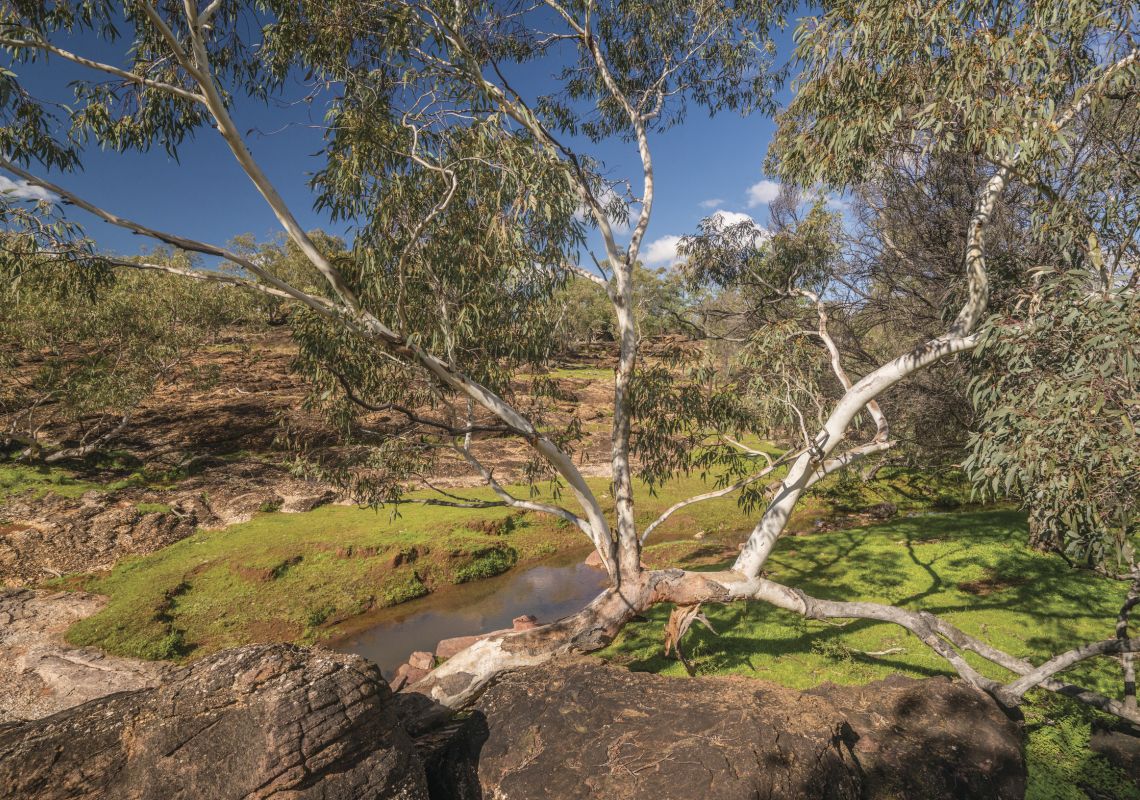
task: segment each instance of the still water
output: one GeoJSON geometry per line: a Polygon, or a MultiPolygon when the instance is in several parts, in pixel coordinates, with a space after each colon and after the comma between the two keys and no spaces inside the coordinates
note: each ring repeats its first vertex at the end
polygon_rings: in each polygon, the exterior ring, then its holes
{"type": "Polygon", "coordinates": [[[483,633],[511,627],[513,617],[532,613],[540,623],[550,622],[577,611],[600,592],[608,582],[604,571],[585,566],[578,554],[571,563],[550,562],[511,571],[498,577],[447,588],[391,610],[375,625],[331,644],[337,650],[359,654],[376,663],[387,678],[391,678],[395,670],[414,650],[433,651],[440,639],[483,633]]]}

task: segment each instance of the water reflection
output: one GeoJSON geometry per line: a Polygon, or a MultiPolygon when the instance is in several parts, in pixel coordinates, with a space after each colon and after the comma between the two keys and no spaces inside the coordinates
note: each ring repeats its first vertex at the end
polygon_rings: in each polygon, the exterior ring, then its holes
{"type": "Polygon", "coordinates": [[[513,617],[532,613],[541,622],[549,622],[578,611],[607,584],[605,572],[588,567],[575,558],[575,563],[562,565],[549,563],[512,571],[503,576],[450,588],[422,599],[402,605],[388,618],[374,626],[335,643],[335,649],[359,654],[377,663],[386,677],[391,678],[396,668],[415,650],[433,651],[441,639],[487,632],[510,627],[513,617]]]}

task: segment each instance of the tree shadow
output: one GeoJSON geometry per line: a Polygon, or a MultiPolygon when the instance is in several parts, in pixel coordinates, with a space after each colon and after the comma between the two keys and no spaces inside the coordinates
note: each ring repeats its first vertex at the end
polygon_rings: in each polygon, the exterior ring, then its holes
{"type": "MultiPolygon", "coordinates": [[[[1077,573],[1062,561],[1031,551],[1023,544],[1024,522],[1021,514],[991,511],[899,520],[868,528],[816,534],[811,541],[789,538],[769,561],[774,578],[825,600],[871,600],[945,616],[971,634],[992,642],[988,627],[1015,641],[1011,654],[1036,660],[1086,641],[1102,619],[1106,635],[1111,635],[1111,625],[1119,606],[1116,589],[1095,576],[1077,573]],[[1024,616],[1025,620],[1003,618],[1002,611],[1024,616]]],[[[756,660],[819,656],[860,665],[856,672],[866,674],[871,666],[921,675],[955,674],[948,664],[942,669],[914,663],[912,659],[867,655],[849,644],[860,632],[889,623],[858,619],[839,625],[805,621],[796,615],[759,604],[734,604],[706,609],[720,636],[694,628],[687,638],[686,650],[700,674],[702,664],[719,672],[764,672],[756,660]]],[[[662,630],[668,610],[654,609],[646,623],[630,626],[613,648],[622,663],[634,671],[661,671],[676,663],[661,653],[662,630]]],[[[899,634],[909,640],[910,634],[898,627],[899,634]]],[[[993,643],[1008,650],[1006,641],[993,643]]]]}

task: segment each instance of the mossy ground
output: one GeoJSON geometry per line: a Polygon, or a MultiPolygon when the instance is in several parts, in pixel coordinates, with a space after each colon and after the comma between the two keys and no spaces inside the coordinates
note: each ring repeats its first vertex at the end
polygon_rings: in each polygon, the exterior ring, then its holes
{"type": "MultiPolygon", "coordinates": [[[[314,642],[333,636],[338,622],[422,596],[440,586],[488,578],[516,565],[567,550],[588,550],[583,536],[566,522],[543,515],[514,513],[507,509],[470,510],[408,503],[398,510],[328,506],[303,514],[261,513],[252,520],[220,531],[203,531],[148,556],[125,559],[108,573],[66,577],[53,585],[84,589],[111,597],[104,611],[75,625],[67,635],[72,643],[99,646],[115,654],[149,658],[191,658],[250,641],[314,642]]],[[[730,497],[683,509],[659,528],[645,560],[652,565],[705,563],[726,558],[745,534],[755,515],[745,514],[730,497]],[[699,530],[707,535],[698,542],[692,537],[699,530]]],[[[645,499],[638,511],[639,525],[645,525],[670,504],[708,488],[697,476],[669,483],[645,499]]],[[[885,496],[903,496],[893,484],[910,485],[911,473],[884,471],[875,486],[859,488],[859,498],[845,496],[844,509],[882,502],[885,496]]],[[[932,483],[929,492],[906,496],[905,501],[926,505],[946,487],[932,483]]],[[[836,513],[829,498],[813,497],[808,514],[836,513]]],[[[593,480],[594,489],[604,504],[610,502],[603,480],[593,480]]],[[[463,492],[472,498],[493,499],[489,491],[474,489],[463,492]]]]}
{"type": "MultiPolygon", "coordinates": [[[[95,644],[117,654],[150,658],[186,658],[253,641],[313,642],[326,637],[337,622],[375,608],[397,604],[427,594],[433,587],[498,574],[518,561],[538,558],[558,550],[555,526],[535,524],[501,509],[482,511],[477,526],[463,509],[403,507],[402,514],[343,506],[325,506],[304,514],[263,513],[248,522],[219,531],[203,531],[150,555],[126,559],[107,574],[66,577],[60,584],[108,595],[111,601],[101,613],[77,623],[67,634],[73,644],[95,644]]],[[[577,542],[570,536],[562,535],[566,547],[577,542]]]]}
{"type": "Polygon", "coordinates": [[[36,466],[0,461],[0,500],[7,496],[23,495],[29,493],[36,497],[41,497],[48,493],[69,497],[77,497],[91,490],[102,488],[96,483],[76,477],[74,473],[63,469],[45,466],[36,466]]]}

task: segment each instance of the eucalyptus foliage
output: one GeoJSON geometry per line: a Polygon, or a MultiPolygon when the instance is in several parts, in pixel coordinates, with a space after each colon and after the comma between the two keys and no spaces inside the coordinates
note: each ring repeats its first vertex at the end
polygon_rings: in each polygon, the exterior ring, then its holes
{"type": "Polygon", "coordinates": [[[988,495],[1018,497],[1029,510],[1033,536],[1040,547],[1063,552],[1081,563],[1126,571],[1133,561],[1140,500],[1140,295],[1133,290],[1097,291],[1090,287],[1087,272],[1042,273],[1022,315],[993,318],[986,326],[977,353],[981,368],[972,385],[972,398],[980,409],[979,430],[971,439],[971,454],[964,464],[988,495]]]}
{"type": "Polygon", "coordinates": [[[1096,565],[1129,558],[1137,438],[1120,420],[1135,383],[1106,385],[1104,369],[1123,370],[1134,340],[1138,251],[1136,152],[1139,108],[1135,5],[1094,1],[998,3],[959,0],[948,3],[831,2],[795,33],[800,70],[795,97],[783,112],[768,167],[794,186],[850,192],[857,214],[845,236],[849,250],[830,276],[838,337],[848,340],[856,370],[876,364],[895,338],[926,337],[951,321],[944,314],[981,291],[994,316],[982,331],[981,361],[938,367],[958,390],[908,391],[882,402],[889,418],[902,421],[921,453],[924,438],[953,443],[960,433],[923,419],[937,409],[977,428],[966,464],[981,490],[1018,497],[1030,511],[1040,541],[1096,565]],[[981,239],[974,237],[978,196],[996,185],[1002,193],[981,239]],[[986,281],[968,288],[961,266],[984,249],[986,281]],[[973,422],[962,391],[973,376],[973,422]],[[900,397],[917,409],[899,408],[900,397]]]}

